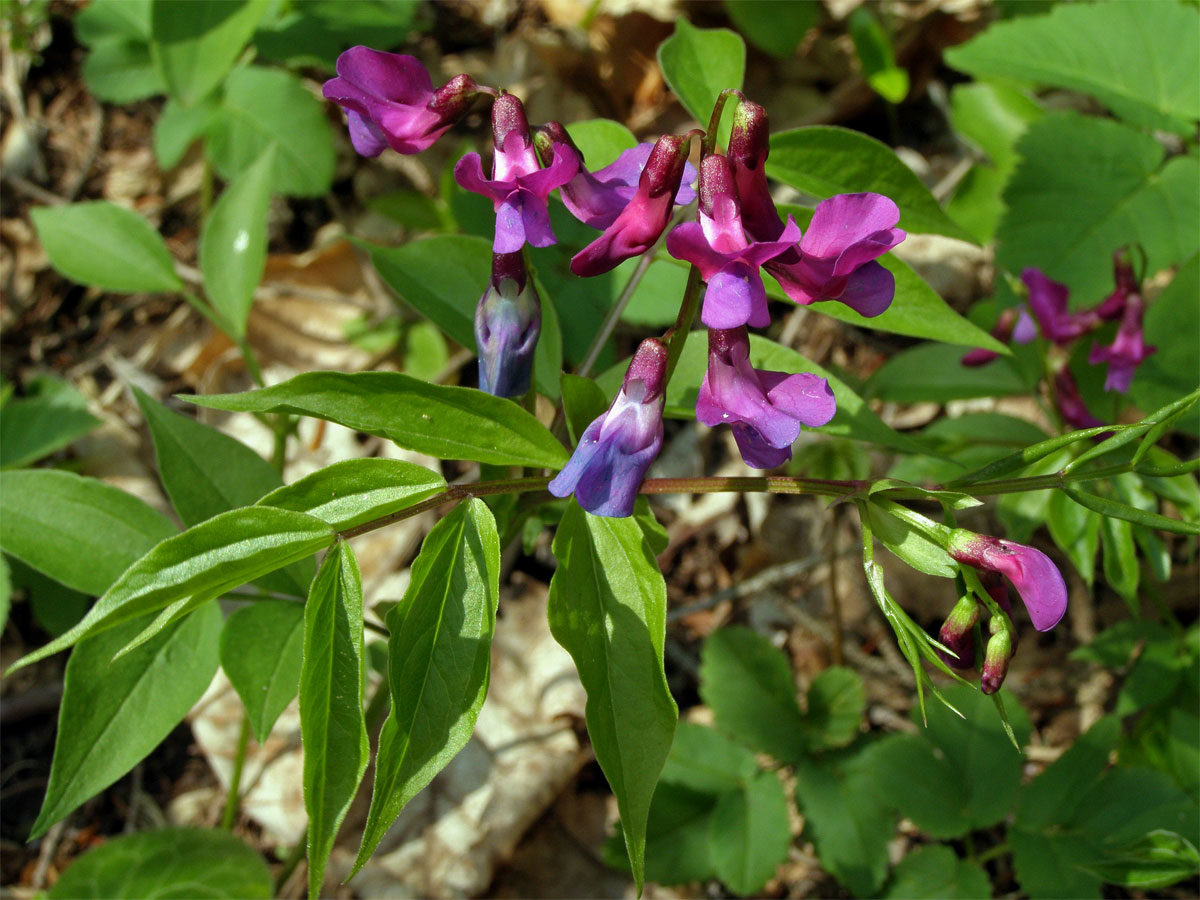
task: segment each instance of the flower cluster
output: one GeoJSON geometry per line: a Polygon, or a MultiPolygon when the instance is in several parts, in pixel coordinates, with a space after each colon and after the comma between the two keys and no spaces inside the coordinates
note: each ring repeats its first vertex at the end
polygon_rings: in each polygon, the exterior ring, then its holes
{"type": "Polygon", "coordinates": [[[953,559],[978,571],[986,597],[977,598],[969,592],[960,599],[940,629],[938,640],[948,650],[939,654],[948,665],[962,669],[975,668],[974,638],[976,626],[980,623],[980,599],[990,611],[988,626],[989,636],[984,649],[981,670],[981,690],[989,695],[999,690],[1017,646],[1016,634],[1010,616],[1012,610],[1005,579],[1015,587],[1036,629],[1042,632],[1055,628],[1065,613],[1068,599],[1066,585],[1058,568],[1045,554],[1031,547],[995,537],[957,529],[950,536],[947,549],[953,559]]]}
{"type": "MultiPolygon", "coordinates": [[[[1094,306],[1074,311],[1069,310],[1069,291],[1066,285],[1053,281],[1037,268],[1026,268],[1020,277],[1028,293],[1028,303],[1004,310],[991,333],[1000,340],[1026,344],[1035,339],[1039,331],[1046,340],[1057,347],[1066,348],[1112,321],[1120,322],[1112,344],[1092,343],[1088,357],[1089,364],[1108,364],[1104,390],[1127,393],[1136,369],[1156,348],[1145,343],[1143,325],[1146,306],[1127,254],[1123,249],[1114,253],[1114,291],[1094,306]]],[[[1105,424],[1089,412],[1070,369],[1062,359],[1055,369],[1053,389],[1057,407],[1065,422],[1075,428],[1088,428],[1105,424]]],[[[976,349],[966,354],[962,360],[964,366],[982,365],[998,358],[994,352],[976,349]]]]}
{"type": "MultiPolygon", "coordinates": [[[[799,304],[838,300],[868,317],[882,313],[893,300],[895,279],[876,259],[904,239],[897,206],[887,197],[871,193],[839,195],[819,203],[805,232],[790,215],[782,221],[771,196],[765,174],[770,128],[764,108],[739,96],[728,155],[703,152],[698,172],[687,162],[698,130],[633,147],[608,166],[592,172],[565,128],[555,121],[531,128],[519,98],[459,75],[436,91],[426,70],[414,58],[356,47],[342,54],[324,95],[346,108],[352,141],[358,152],[372,157],[388,146],[403,154],[426,150],[481,98],[490,98],[493,151],[489,176],[479,153],[467,153],[454,167],[458,184],[493,201],[495,216],[492,278],[477,308],[475,328],[480,364],[479,388],[499,396],[518,397],[529,390],[534,349],[540,329],[540,302],[525,269],[524,246],[545,247],[555,243],[547,197],[557,189],[568,212],[601,234],[572,258],[571,270],[580,277],[596,276],[652,249],[667,230],[676,207],[699,199],[698,221],[678,224],[665,239],[669,254],[694,265],[705,285],[699,319],[709,328],[709,365],[697,398],[697,419],[707,425],[729,424],[745,463],[759,469],[785,464],[802,425],[823,426],[835,413],[835,398],[825,378],[753,368],[748,328],[770,325],[763,269],[799,304]]],[[[569,464],[550,485],[556,495],[573,494],[586,509],[599,515],[626,516],[662,439],[661,416],[670,355],[662,341],[643,341],[610,408],[587,429],[569,464]]]]}

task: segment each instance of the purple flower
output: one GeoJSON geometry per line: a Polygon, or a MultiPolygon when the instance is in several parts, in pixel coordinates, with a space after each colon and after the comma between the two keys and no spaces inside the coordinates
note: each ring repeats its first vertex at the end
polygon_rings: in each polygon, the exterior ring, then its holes
{"type": "Polygon", "coordinates": [[[1120,325],[1113,343],[1109,345],[1096,345],[1091,348],[1088,359],[1090,364],[1109,363],[1105,383],[1105,390],[1126,393],[1129,389],[1134,372],[1144,359],[1155,352],[1156,347],[1145,344],[1143,330],[1145,304],[1140,294],[1135,292],[1127,295],[1120,325]]]}
{"type": "Polygon", "coordinates": [[[803,305],[826,300],[839,300],[866,317],[877,316],[886,310],[894,298],[895,284],[893,275],[875,260],[904,240],[907,234],[895,226],[899,219],[899,208],[888,197],[873,193],[838,194],[819,203],[809,226],[798,246],[800,258],[797,262],[774,261],[766,267],[791,299],[803,305]]]}
{"type": "Polygon", "coordinates": [[[939,631],[938,640],[949,652],[937,650],[937,655],[950,667],[961,669],[969,669],[974,667],[974,628],[980,618],[979,602],[969,593],[958,600],[939,631]]]}
{"type": "Polygon", "coordinates": [[[1054,391],[1057,407],[1065,423],[1076,429],[1084,429],[1096,427],[1107,424],[1090,413],[1074,379],[1069,369],[1064,366],[1054,376],[1054,391]]]}
{"type": "Polygon", "coordinates": [[[693,133],[682,136],[666,135],[658,140],[652,149],[638,180],[638,185],[633,195],[599,237],[572,258],[571,267],[572,273],[585,277],[600,275],[611,270],[625,260],[644,253],[652,247],[666,228],[687,167],[687,158],[693,133]]]}
{"type": "Polygon", "coordinates": [[[1072,313],[1068,311],[1069,290],[1065,285],[1051,280],[1037,268],[1026,268],[1020,277],[1029,290],[1029,306],[1044,336],[1056,344],[1065,345],[1097,326],[1099,318],[1092,312],[1072,313]]]}
{"type": "Polygon", "coordinates": [[[667,248],[671,255],[696,265],[707,284],[701,311],[701,321],[710,328],[733,329],[747,324],[763,328],[770,323],[765,291],[759,269],[767,261],[789,250],[800,237],[800,229],[790,217],[778,241],[748,242],[745,234],[729,164],[726,157],[711,155],[702,160],[699,183],[701,203],[700,222],[680,224],[668,235],[667,248]]]}
{"type": "Polygon", "coordinates": [[[583,508],[597,516],[624,517],[631,514],[638,491],[647,470],[661,448],[663,437],[662,417],[667,350],[660,341],[650,338],[642,342],[630,363],[621,389],[608,410],[585,429],[570,460],[547,487],[554,496],[564,497],[572,493],[583,508]]]}
{"type": "Polygon", "coordinates": [[[479,389],[501,397],[517,397],[527,393],[530,384],[534,353],[541,328],[541,305],[533,283],[527,280],[522,251],[509,254],[494,254],[490,283],[477,307],[474,324],[479,360],[479,389]]]}
{"type": "MultiPolygon", "coordinates": [[[[554,147],[561,144],[575,154],[579,162],[579,172],[559,190],[564,204],[576,219],[594,228],[602,230],[610,227],[636,194],[641,175],[655,145],[646,141],[622,152],[614,162],[595,172],[589,171],[584,165],[582,156],[567,132],[559,122],[551,122],[535,130],[534,139],[539,155],[544,161],[552,157],[554,147]]],[[[675,205],[686,205],[696,198],[692,185],[696,179],[695,169],[685,161],[681,183],[674,197],[675,205]]]]}
{"type": "MultiPolygon", "coordinates": [[[[1024,303],[1002,311],[990,334],[998,340],[1006,343],[1010,340],[1023,345],[1031,342],[1037,337],[1037,328],[1024,303]]],[[[983,365],[996,359],[999,354],[982,348],[975,348],[963,356],[961,364],[968,367],[974,367],[983,365]]]]}
{"type": "Polygon", "coordinates": [[[947,548],[951,558],[983,571],[996,572],[1004,576],[1014,585],[1024,604],[1036,629],[1040,631],[1051,630],[1061,619],[1067,607],[1067,590],[1061,574],[1052,561],[1043,553],[1031,547],[991,536],[983,535],[957,528],[951,535],[947,548]]]}
{"type": "MultiPolygon", "coordinates": [[[[771,241],[778,240],[784,229],[769,189],[765,172],[765,163],[769,155],[769,121],[765,108],[742,98],[735,109],[728,155],[746,234],[759,241],[771,241]]],[[[788,264],[800,259],[797,252],[779,258],[778,262],[788,264]]]]}
{"type": "Polygon", "coordinates": [[[478,94],[493,92],[479,86],[467,75],[459,75],[435,92],[428,72],[413,56],[393,54],[357,45],[340,54],[336,63],[337,77],[324,82],[323,95],[346,109],[351,140],[358,154],[369,157],[378,156],[387,145],[401,154],[413,154],[427,149],[460,118],[478,94]]]}
{"type": "Polygon", "coordinates": [[[792,457],[791,446],[798,436],[802,424],[814,427],[826,424],[834,415],[836,408],[834,396],[825,379],[809,373],[790,374],[753,369],[748,360],[749,343],[745,327],[730,330],[709,329],[709,366],[699,391],[696,409],[698,421],[711,427],[729,423],[745,463],[753,468],[768,469],[781,465],[792,457]]]}
{"type": "Polygon", "coordinates": [[[494,148],[493,179],[484,178],[480,154],[468,152],[455,166],[454,175],[461,187],[492,199],[496,216],[496,228],[493,249],[496,254],[518,252],[526,242],[537,247],[551,246],[556,240],[550,222],[547,201],[549,193],[575,177],[579,160],[565,148],[556,146],[551,164],[542,170],[535,152],[521,100],[510,94],[502,94],[494,103],[492,113],[494,148]]]}

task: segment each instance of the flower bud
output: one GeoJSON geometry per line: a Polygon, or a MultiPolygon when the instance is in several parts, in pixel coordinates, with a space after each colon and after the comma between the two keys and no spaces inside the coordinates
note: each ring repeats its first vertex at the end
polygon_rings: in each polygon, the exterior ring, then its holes
{"type": "Polygon", "coordinates": [[[1000,688],[1007,674],[1009,662],[1014,654],[1014,649],[1011,633],[1004,623],[997,624],[999,620],[993,617],[990,628],[992,633],[987,643],[984,656],[984,662],[981,673],[981,691],[988,695],[996,693],[1000,688]]]}
{"type": "Polygon", "coordinates": [[[547,487],[554,496],[563,497],[573,493],[581,506],[595,515],[617,517],[630,516],[645,473],[661,448],[663,437],[662,418],[667,349],[659,340],[651,338],[642,342],[630,363],[621,388],[609,409],[591,423],[580,437],[577,447],[566,465],[547,487]]]}
{"type": "MultiPolygon", "coordinates": [[[[728,150],[728,154],[746,231],[754,240],[771,241],[778,239],[784,228],[770,192],[765,172],[765,163],[769,154],[769,121],[765,108],[743,98],[735,108],[732,130],[728,150]]],[[[794,262],[786,258],[784,262],[794,262]]]]}
{"type": "Polygon", "coordinates": [[[962,529],[956,529],[951,533],[947,548],[949,555],[957,561],[981,570],[1002,574],[1015,586],[1037,631],[1048,631],[1057,624],[1065,613],[1067,603],[1067,592],[1065,583],[1057,567],[1045,554],[1031,547],[991,536],[978,534],[962,529]]]}
{"type": "Polygon", "coordinates": [[[527,279],[522,254],[518,252],[493,255],[493,271],[489,286],[478,304],[475,319],[475,331],[479,360],[479,386],[481,390],[499,397],[519,397],[529,390],[534,354],[541,326],[541,308],[539,299],[531,281],[527,279]]]}
{"type": "Polygon", "coordinates": [[[700,211],[710,219],[716,217],[715,209],[717,198],[725,195],[732,203],[735,214],[741,214],[731,167],[727,158],[723,156],[712,154],[704,158],[701,163],[698,185],[698,191],[700,199],[700,211]]]}
{"type": "Polygon", "coordinates": [[[939,632],[938,641],[950,652],[936,651],[939,657],[949,666],[960,669],[968,669],[974,667],[974,628],[980,617],[979,603],[969,594],[960,598],[946,619],[939,632]]]}

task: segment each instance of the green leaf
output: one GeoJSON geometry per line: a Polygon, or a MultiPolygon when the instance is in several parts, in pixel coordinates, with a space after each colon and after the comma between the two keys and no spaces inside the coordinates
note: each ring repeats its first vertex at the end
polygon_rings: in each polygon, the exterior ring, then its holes
{"type": "Polygon", "coordinates": [[[1021,790],[1016,810],[1015,819],[1017,825],[1029,830],[1045,829],[1073,819],[1087,790],[1099,779],[1108,766],[1108,760],[1121,734],[1120,720],[1114,716],[1108,716],[1097,721],[1067,749],[1064,754],[1021,790]]]}
{"type": "MultiPolygon", "coordinates": [[[[741,37],[729,29],[697,29],[684,18],[678,17],[673,35],[658,46],[657,57],[659,66],[668,85],[688,112],[700,123],[701,128],[707,128],[718,95],[725,89],[741,89],[744,77],[746,54],[745,45],[741,37]]],[[[717,138],[721,146],[728,143],[732,119],[724,117],[717,138]]]]}
{"type": "Polygon", "coordinates": [[[267,215],[271,197],[272,171],[275,163],[276,145],[270,144],[253,164],[244,170],[222,194],[202,228],[199,253],[206,294],[212,304],[235,331],[231,336],[238,340],[243,339],[255,289],[261,280],[265,268],[267,241],[267,215]]]}
{"type": "MultiPolygon", "coordinates": [[[[1193,391],[1196,385],[1195,372],[1200,371],[1200,347],[1195,341],[1179,339],[1181,335],[1200,334],[1200,305],[1195,302],[1200,293],[1200,254],[1193,254],[1178,270],[1170,284],[1148,308],[1144,321],[1144,334],[1146,342],[1157,347],[1157,351],[1139,366],[1130,388],[1130,396],[1139,407],[1145,410],[1156,410],[1193,391]]],[[[1200,435],[1200,406],[1193,408],[1178,424],[1195,435],[1200,435]]]]}
{"type": "Polygon", "coordinates": [[[1192,877],[1200,870],[1200,853],[1190,839],[1176,832],[1165,830],[1155,830],[1147,833],[1141,839],[1109,849],[1102,858],[1084,866],[1089,871],[1100,876],[1105,882],[1139,890],[1152,890],[1168,886],[1192,877]]]}
{"type": "Polygon", "coordinates": [[[124,572],[75,628],[17,662],[10,671],[61,651],[90,634],[99,633],[143,614],[167,609],[174,604],[216,597],[231,589],[316,552],[331,543],[335,533],[323,522],[299,513],[267,507],[251,507],[225,512],[158,544],[124,572]]]}
{"type": "Polygon", "coordinates": [[[30,838],[36,838],[86,800],[119,779],[159,744],[182,719],[208,687],[218,665],[218,643],[223,619],[216,604],[209,603],[195,614],[171,627],[115,662],[112,656],[146,624],[138,619],[81,642],[67,662],[54,756],[45,798],[30,838]]]}
{"type": "Polygon", "coordinates": [[[239,394],[191,396],[185,399],[202,406],[234,411],[286,412],[326,419],[366,433],[388,438],[403,447],[447,459],[462,459],[494,464],[560,468],[568,458],[565,449],[533,416],[513,402],[465,387],[433,385],[393,372],[338,373],[314,371],[270,387],[239,394]]]}
{"type": "Polygon", "coordinates": [[[151,28],[151,17],[150,0],[93,0],[72,19],[76,36],[82,43],[89,45],[106,38],[120,38],[139,39],[143,42],[149,41],[151,28]]]}
{"type": "Polygon", "coordinates": [[[226,81],[224,97],[211,123],[206,150],[214,167],[223,178],[232,179],[259,159],[268,146],[275,145],[276,153],[272,191],[291,195],[318,196],[328,190],[332,181],[335,157],[332,135],[323,104],[314,97],[297,77],[285,71],[243,66],[233,71],[226,81]]]}
{"type": "Polygon", "coordinates": [[[946,50],[945,59],[952,66],[980,78],[998,77],[1079,91],[1097,98],[1119,116],[1148,128],[1162,128],[1186,135],[1194,132],[1194,120],[1200,117],[1200,88],[1191,74],[1200,69],[1200,46],[1194,41],[1177,39],[1178,35],[1195,34],[1200,27],[1200,16],[1194,6],[1172,2],[1055,5],[1048,16],[1027,17],[995,24],[964,45],[946,50]]]}
{"type": "Polygon", "coordinates": [[[797,803],[805,817],[804,837],[813,841],[823,868],[857,896],[872,896],[886,879],[888,862],[887,843],[895,832],[895,815],[878,801],[868,763],[861,752],[838,766],[819,763],[810,759],[800,761],[795,768],[797,803]]]}
{"type": "MultiPolygon", "coordinates": [[[[172,411],[134,386],[133,391],[151,432],[160,477],[174,508],[186,527],[196,525],[228,510],[251,505],[281,485],[279,475],[273,467],[240,441],[192,418],[172,411]]],[[[301,560],[276,573],[271,573],[260,579],[261,587],[301,597],[306,596],[315,570],[312,560],[301,560]]]]}
{"type": "Polygon", "coordinates": [[[1041,268],[1048,277],[1068,284],[1075,306],[1095,304],[1113,289],[1112,251],[1124,245],[1140,244],[1147,255],[1147,276],[1193,255],[1200,240],[1200,162],[1193,156],[1176,156],[1164,163],[1164,148],[1153,137],[1117,122],[1066,112],[1048,115],[1031,125],[1016,147],[1021,159],[1003,194],[1008,208],[997,230],[997,264],[1015,273],[1029,266],[1041,268]]]}
{"type": "Polygon", "coordinates": [[[838,666],[833,666],[818,674],[813,680],[808,691],[805,726],[810,746],[818,750],[846,746],[858,736],[861,722],[866,706],[865,688],[861,676],[854,670],[838,666]]]}
{"type": "Polygon", "coordinates": [[[235,611],[228,619],[221,633],[220,656],[221,665],[244,705],[256,741],[263,746],[277,718],[297,694],[300,679],[303,648],[305,605],[286,601],[260,601],[235,611]]]}
{"type": "Polygon", "coordinates": [[[821,200],[837,194],[869,191],[885,194],[900,207],[899,227],[913,232],[941,234],[967,241],[974,241],[970,234],[946,215],[930,192],[885,144],[858,132],[831,126],[807,126],[781,132],[772,136],[770,156],[766,165],[767,175],[821,200]]]}
{"type": "Polygon", "coordinates": [[[909,90],[909,79],[907,70],[897,67],[890,38],[870,8],[861,5],[847,18],[847,25],[857,53],[863,75],[873,90],[889,103],[896,104],[904,100],[909,90]]]}
{"type": "Polygon", "coordinates": [[[559,525],[552,549],[560,564],[551,581],[548,615],[552,635],[572,655],[587,694],[586,723],[596,757],[616,797],[632,872],[639,891],[643,882],[647,821],[651,798],[670,748],[677,718],[677,708],[667,686],[663,662],[666,596],[665,583],[641,529],[632,518],[603,518],[586,513],[572,500],[559,525]]]}
{"type": "Polygon", "coordinates": [[[821,13],[819,5],[814,3],[779,3],[774,0],[725,0],[724,7],[731,21],[750,42],[763,51],[780,58],[792,57],[805,34],[817,23],[821,13]]]}
{"type": "Polygon", "coordinates": [[[37,460],[68,445],[100,424],[100,420],[88,413],[86,399],[69,383],[53,376],[43,375],[30,380],[25,398],[6,400],[0,408],[0,468],[16,468],[37,460]]]}
{"type": "Polygon", "coordinates": [[[1100,531],[1104,552],[1104,566],[1105,580],[1131,607],[1136,614],[1137,609],[1138,585],[1140,578],[1140,567],[1133,536],[1133,527],[1129,522],[1101,515],[1101,526],[1100,531]]]}
{"type": "MultiPolygon", "coordinates": [[[[660,780],[654,795],[647,822],[645,878],[649,881],[668,885],[707,880],[715,876],[710,845],[711,824],[718,796],[660,780]]],[[[608,839],[603,848],[604,861],[613,867],[629,872],[630,868],[622,825],[618,822],[615,834],[608,839]]]]}
{"type": "Polygon", "coordinates": [[[370,751],[361,697],[363,692],[363,603],[360,573],[352,550],[340,541],[327,555],[314,582],[304,613],[304,661],[300,676],[300,708],[304,761],[304,798],[309,821],[308,844],[309,896],[320,897],[325,866],[338,830],[363,777],[370,751]]]}
{"type": "Polygon", "coordinates": [[[365,863],[405,805],[439,773],[469,740],[488,688],[491,644],[498,605],[499,539],[493,516],[481,499],[464,502],[430,531],[411,570],[411,582],[402,602],[388,612],[388,680],[393,705],[381,733],[375,764],[375,779],[370,808],[354,872],[365,863]]]}
{"type": "Polygon", "coordinates": [[[742,788],[758,770],[757,760],[753,752],[715,729],[680,720],[677,725],[669,754],[660,776],[660,782],[684,786],[693,790],[716,794],[742,788]]]}
{"type": "Polygon", "coordinates": [[[892,880],[883,896],[887,900],[971,900],[992,895],[992,888],[987,875],[977,864],[957,857],[953,849],[944,845],[932,845],[919,848],[904,858],[893,871],[892,880]]]}
{"type": "Polygon", "coordinates": [[[0,473],[0,544],[6,552],[62,584],[91,595],[102,595],[126,568],[157,543],[177,533],[173,523],[139,499],[100,481],[57,470],[35,469],[0,473]]]}
{"type": "Polygon", "coordinates": [[[793,673],[786,657],[765,638],[745,627],[733,626],[716,630],[706,641],[701,655],[700,694],[704,702],[712,709],[717,727],[747,745],[787,762],[804,758],[808,754],[804,734],[805,724],[798,705],[793,673]]]}
{"type": "Polygon", "coordinates": [[[921,734],[892,734],[874,744],[870,752],[877,767],[878,799],[882,804],[897,810],[934,838],[955,838],[971,831],[971,821],[962,799],[956,793],[960,774],[950,762],[938,756],[921,734]]]}
{"type": "Polygon", "coordinates": [[[934,576],[952,578],[958,573],[958,568],[942,545],[916,523],[912,515],[905,515],[905,509],[893,503],[888,509],[875,502],[869,502],[866,506],[875,536],[895,555],[916,570],[934,576]]]}
{"type": "Polygon", "coordinates": [[[110,900],[114,898],[154,897],[158,898],[179,897],[206,898],[210,900],[265,900],[273,896],[271,873],[261,855],[238,837],[226,831],[196,828],[167,828],[118,836],[81,856],[66,869],[47,895],[52,900],[110,900]]]}
{"type": "Polygon", "coordinates": [[[1200,523],[1183,521],[1133,507],[1127,504],[1091,493],[1068,484],[1063,489],[1074,501],[1106,517],[1120,519],[1150,528],[1181,534],[1200,534],[1200,523]]]}
{"type": "Polygon", "coordinates": [[[149,45],[143,40],[120,37],[109,37],[96,40],[92,45],[82,68],[84,80],[89,90],[97,99],[115,104],[123,105],[164,93],[166,85],[154,64],[149,45]]]}
{"type": "Polygon", "coordinates": [[[0,634],[6,627],[11,606],[12,582],[10,568],[6,558],[0,553],[0,634]]]}
{"type": "Polygon", "coordinates": [[[1024,93],[1011,86],[986,82],[956,84],[951,91],[951,117],[955,131],[975,144],[986,154],[996,169],[1006,177],[1016,163],[1015,144],[1031,124],[1043,115],[1043,109],[1024,93]]]}
{"type": "Polygon", "coordinates": [[[475,309],[490,280],[491,271],[492,241],[468,235],[436,235],[393,247],[364,244],[378,273],[407,305],[435,323],[453,340],[468,349],[475,350],[474,323],[475,309]]]}
{"type": "Polygon", "coordinates": [[[904,403],[945,402],[950,400],[1012,395],[1027,393],[1028,387],[1015,369],[1002,359],[980,367],[962,366],[963,350],[947,344],[925,344],[901,351],[886,361],[867,381],[864,391],[867,397],[904,403]]]}
{"type": "Polygon", "coordinates": [[[186,106],[191,106],[213,91],[224,79],[250,39],[267,6],[267,0],[202,0],[181,5],[167,0],[153,0],[151,7],[151,46],[155,62],[171,95],[186,106]]]}
{"type": "Polygon", "coordinates": [[[168,170],[179,164],[192,144],[205,134],[218,108],[218,101],[210,96],[190,107],[185,107],[173,98],[169,98],[154,123],[153,145],[161,169],[168,170]]]}
{"type": "Polygon", "coordinates": [[[609,401],[602,389],[591,379],[563,373],[561,380],[561,392],[564,408],[564,413],[572,443],[577,443],[581,434],[593,420],[604,413],[607,408],[609,401]]]}
{"type": "Polygon", "coordinates": [[[535,350],[533,380],[535,389],[556,402],[559,397],[559,386],[563,368],[563,340],[557,309],[544,285],[535,272],[532,276],[537,289],[541,312],[541,331],[535,350]]]}
{"type": "Polygon", "coordinates": [[[147,221],[135,212],[105,201],[93,201],[54,207],[37,207],[30,211],[42,245],[53,267],[66,277],[78,282],[120,292],[169,292],[181,290],[184,284],[175,273],[172,260],[163,239],[147,221]]]}
{"type": "Polygon", "coordinates": [[[1061,550],[1066,554],[1089,587],[1093,581],[1096,557],[1099,549],[1101,517],[1071,500],[1066,494],[1056,491],[1050,496],[1046,520],[1052,537],[1061,550]]]}
{"type": "Polygon", "coordinates": [[[447,483],[440,475],[421,466],[403,461],[378,458],[360,458],[335,463],[262,497],[258,504],[301,512],[327,523],[337,531],[345,531],[364,523],[408,508],[444,489],[447,483]]]}
{"type": "Polygon", "coordinates": [[[337,56],[348,47],[363,44],[385,50],[397,48],[404,44],[410,32],[422,23],[415,21],[424,7],[416,0],[357,0],[352,5],[340,0],[305,0],[305,2],[282,8],[277,18],[255,35],[255,46],[263,58],[292,65],[318,65],[333,73],[337,56]]]}
{"type": "Polygon", "coordinates": [[[763,771],[749,780],[742,788],[724,793],[718,799],[710,827],[710,848],[716,875],[736,894],[747,895],[759,892],[786,857],[791,837],[786,795],[776,774],[763,771]]]}
{"type": "Polygon", "coordinates": [[[566,127],[568,133],[583,156],[590,170],[594,171],[611,163],[624,151],[637,145],[638,141],[634,134],[623,124],[610,119],[597,118],[571,122],[566,127]]]}

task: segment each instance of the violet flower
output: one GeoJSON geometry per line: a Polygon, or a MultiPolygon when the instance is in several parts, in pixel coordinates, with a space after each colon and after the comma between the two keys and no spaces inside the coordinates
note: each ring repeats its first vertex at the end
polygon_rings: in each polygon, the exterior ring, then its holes
{"type": "MultiPolygon", "coordinates": [[[[1023,345],[1031,342],[1037,337],[1037,327],[1024,304],[1012,307],[1002,311],[990,333],[1000,341],[1006,343],[1010,340],[1023,345]]],[[[976,347],[963,356],[961,364],[968,367],[977,367],[992,361],[1000,356],[996,352],[976,347]]]]}
{"type": "Polygon", "coordinates": [[[637,494],[646,472],[661,448],[663,437],[662,417],[667,357],[667,347],[656,339],[650,338],[642,342],[631,360],[621,388],[609,409],[586,428],[567,464],[547,487],[555,497],[565,497],[572,493],[583,508],[597,516],[624,517],[632,514],[637,494]]]}
{"type": "Polygon", "coordinates": [[[1076,429],[1084,429],[1096,427],[1107,424],[1090,413],[1073,376],[1068,368],[1064,366],[1054,374],[1054,393],[1057,407],[1065,423],[1076,429]]]}
{"type": "MultiPolygon", "coordinates": [[[[667,226],[684,176],[692,136],[699,132],[691,132],[684,136],[664,135],[655,143],[640,174],[637,187],[632,197],[599,237],[573,257],[570,266],[573,273],[583,277],[596,276],[610,271],[625,260],[642,254],[653,246],[667,226]]],[[[561,150],[561,145],[555,148],[556,156],[561,150]]]]}
{"type": "Polygon", "coordinates": [[[378,156],[387,145],[401,154],[413,154],[427,149],[464,114],[476,96],[494,91],[478,86],[467,74],[459,75],[435,92],[428,72],[416,58],[355,46],[340,54],[336,63],[337,76],[324,83],[323,95],[346,109],[352,145],[359,154],[369,157],[378,156]]]}
{"type": "Polygon", "coordinates": [[[493,176],[490,180],[484,177],[480,154],[468,153],[455,165],[454,174],[460,186],[493,200],[496,216],[496,227],[493,247],[494,253],[511,253],[519,251],[526,242],[537,247],[546,247],[556,243],[546,202],[549,193],[575,177],[579,161],[563,147],[555,148],[552,161],[546,169],[541,168],[531,138],[523,106],[517,97],[504,93],[494,101],[492,116],[494,147],[493,176]]]}
{"type": "Polygon", "coordinates": [[[672,230],[667,239],[667,251],[673,256],[696,265],[707,285],[701,311],[701,321],[710,328],[731,329],[747,325],[765,328],[770,322],[766,295],[759,269],[767,261],[789,250],[800,237],[800,229],[791,217],[776,241],[747,241],[743,226],[729,161],[723,156],[711,155],[702,160],[699,187],[701,206],[699,223],[684,223],[672,230]]]}
{"type": "Polygon", "coordinates": [[[1065,345],[1096,327],[1099,320],[1095,314],[1086,312],[1072,313],[1068,310],[1069,289],[1064,284],[1051,280],[1036,268],[1026,268],[1020,277],[1029,291],[1029,306],[1044,336],[1058,345],[1065,345]]]}
{"type": "Polygon", "coordinates": [[[1051,630],[1065,614],[1067,603],[1067,590],[1061,574],[1049,557],[1034,548],[999,538],[956,529],[951,534],[947,549],[951,558],[980,570],[1001,573],[1013,584],[1025,605],[1035,628],[1039,631],[1051,630]]]}
{"type": "MultiPolygon", "coordinates": [[[[611,225],[634,197],[641,176],[655,144],[644,142],[622,152],[611,164],[592,173],[585,167],[583,157],[564,127],[559,122],[550,122],[534,130],[535,146],[542,160],[546,161],[552,157],[554,147],[561,144],[569,149],[578,158],[579,168],[576,176],[560,188],[563,203],[576,219],[591,227],[603,230],[611,225]]],[[[696,170],[685,162],[680,185],[674,196],[674,205],[687,205],[697,196],[691,185],[696,181],[696,170]]]]}
{"type": "Polygon", "coordinates": [[[709,366],[699,391],[696,409],[698,421],[711,427],[729,423],[745,464],[755,468],[768,469],[781,465],[792,457],[791,446],[798,437],[802,424],[814,427],[826,424],[837,411],[834,396],[825,379],[810,373],[791,374],[753,369],[748,360],[749,343],[745,326],[731,330],[709,329],[709,366]]]}
{"type": "Polygon", "coordinates": [[[1140,294],[1135,292],[1126,296],[1122,318],[1114,342],[1109,345],[1093,345],[1088,358],[1090,364],[1109,363],[1104,387],[1106,391],[1128,392],[1134,372],[1141,362],[1156,351],[1156,347],[1148,345],[1144,341],[1143,324],[1145,304],[1140,294]]]}
{"type": "Polygon", "coordinates": [[[479,360],[479,389],[501,397],[518,397],[529,391],[534,354],[541,327],[541,305],[533,283],[527,278],[522,251],[508,254],[494,254],[490,282],[477,307],[474,326],[479,360]]]}

